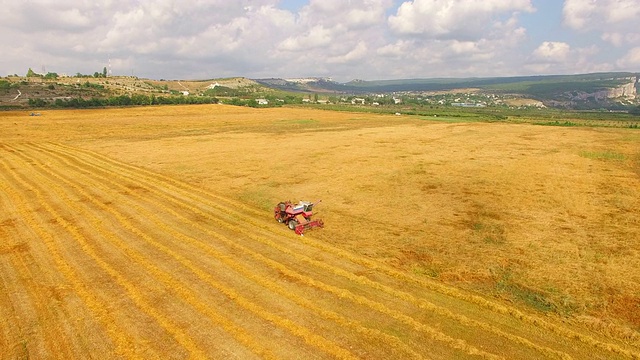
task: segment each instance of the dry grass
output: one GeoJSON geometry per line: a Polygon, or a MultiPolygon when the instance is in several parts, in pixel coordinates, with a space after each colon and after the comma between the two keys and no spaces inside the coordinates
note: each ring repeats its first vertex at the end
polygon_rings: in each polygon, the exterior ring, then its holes
{"type": "MultiPolygon", "coordinates": [[[[499,313],[617,355],[634,356],[626,347],[600,342],[600,334],[639,346],[640,280],[640,205],[639,146],[633,130],[548,127],[506,124],[425,122],[405,117],[295,109],[250,109],[217,105],[204,106],[44,112],[37,119],[22,113],[1,113],[1,143],[20,154],[7,157],[5,170],[44,161],[43,165],[33,167],[42,181],[61,184],[53,196],[19,174],[2,178],[14,191],[0,200],[15,205],[52,255],[51,261],[98,320],[86,326],[104,327],[119,354],[138,354],[140,350],[117,333],[117,325],[128,321],[100,311],[100,299],[87,288],[77,269],[67,264],[68,253],[58,252],[48,226],[30,214],[30,202],[17,200],[30,195],[67,235],[68,242],[77,243],[99,272],[109,275],[147,319],[163,324],[162,336],[174,339],[167,349],[178,348],[197,355],[205,341],[182,328],[173,317],[161,312],[130,284],[133,278],[120,272],[85,235],[83,224],[74,224],[67,213],[83,213],[86,224],[100,230],[102,214],[158,253],[190,272],[194,279],[236,301],[238,308],[259,318],[243,330],[217,312],[207,312],[202,295],[191,294],[189,284],[181,287],[171,275],[135,250],[120,250],[185,302],[230,333],[245,349],[268,358],[274,349],[261,343],[251,328],[271,323],[307,345],[324,349],[330,356],[345,357],[355,355],[344,351],[345,340],[315,333],[304,324],[274,314],[269,305],[257,306],[231,285],[209,275],[183,251],[144,234],[150,228],[210,256],[249,280],[253,276],[226,254],[240,254],[263,267],[315,292],[333,294],[398,325],[397,331],[414,330],[451,351],[492,358],[475,344],[456,342],[459,336],[469,341],[462,330],[435,328],[398,308],[394,302],[406,302],[476,332],[485,332],[550,357],[563,357],[566,349],[529,342],[529,337],[480,319],[482,311],[499,313]],[[279,238],[260,234],[271,229],[271,207],[280,200],[323,200],[316,210],[327,226],[301,239],[281,244],[279,238]],[[421,279],[414,286],[428,285],[432,279],[500,299],[497,306],[453,290],[433,289],[452,298],[440,299],[423,291],[405,290],[383,276],[421,279]],[[211,197],[207,193],[247,205],[244,224],[231,226],[196,205],[211,197]],[[134,195],[128,206],[149,221],[149,225],[134,223],[122,211],[103,204],[110,190],[134,195]],[[64,169],[75,172],[74,167],[88,174],[108,171],[95,194],[65,176],[64,169]],[[543,322],[518,311],[531,311],[571,317],[578,333],[543,322]],[[229,248],[236,247],[233,236],[243,237],[259,248],[214,249],[199,243],[202,233],[229,248]],[[175,200],[164,192],[174,182],[194,187],[175,200]],[[452,299],[469,302],[486,310],[454,308],[452,299]],[[143,180],[143,168],[168,178],[143,180]],[[319,269],[308,275],[289,261],[319,269]],[[74,204],[73,196],[85,199],[90,209],[74,204]],[[191,230],[171,226],[172,221],[190,225],[191,230]],[[125,178],[141,179],[127,188],[125,178]],[[357,266],[339,262],[336,258],[347,258],[357,266]],[[119,162],[100,160],[99,153],[119,162]],[[328,246],[310,254],[308,248],[328,246]]],[[[256,273],[251,280],[277,297],[288,295],[295,307],[320,314],[317,325],[333,322],[363,336],[357,346],[372,352],[370,344],[380,340],[406,356],[426,355],[409,340],[385,330],[350,323],[342,312],[307,300],[308,292],[291,291],[256,273]]],[[[6,238],[18,219],[5,214],[0,220],[6,238]]],[[[0,248],[0,255],[20,253],[26,245],[18,242],[0,248]]],[[[105,229],[96,233],[121,249],[127,247],[105,229]]],[[[221,207],[230,221],[238,218],[230,207],[221,207]]],[[[355,315],[358,321],[369,322],[364,315],[355,315]]]]}

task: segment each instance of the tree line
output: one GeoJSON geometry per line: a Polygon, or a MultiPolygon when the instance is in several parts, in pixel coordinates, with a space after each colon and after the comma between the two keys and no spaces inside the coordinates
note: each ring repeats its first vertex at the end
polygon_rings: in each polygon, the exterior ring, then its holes
{"type": "MultiPolygon", "coordinates": [[[[59,76],[56,72],[49,72],[45,74],[39,74],[35,72],[30,68],[29,68],[26,74],[26,77],[38,77],[46,79],[51,79],[56,80],[59,76]]],[[[106,78],[108,74],[105,66],[101,72],[96,72],[92,75],[86,74],[76,73],[75,77],[80,78],[106,78]]]]}
{"type": "Polygon", "coordinates": [[[28,100],[29,106],[34,107],[74,108],[108,107],[111,106],[133,106],[156,105],[185,104],[218,104],[218,98],[203,96],[191,96],[187,97],[181,96],[160,96],[150,95],[134,94],[132,95],[122,95],[105,98],[96,98],[84,99],[80,97],[76,98],[60,98],[53,100],[49,100],[38,98],[28,100]]]}

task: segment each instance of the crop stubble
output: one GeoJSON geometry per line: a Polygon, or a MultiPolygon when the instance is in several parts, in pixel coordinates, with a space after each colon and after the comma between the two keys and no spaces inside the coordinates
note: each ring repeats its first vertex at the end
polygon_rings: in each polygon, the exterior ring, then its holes
{"type": "Polygon", "coordinates": [[[542,319],[511,306],[492,301],[394,268],[370,258],[310,237],[296,238],[251,206],[159,173],[153,172],[80,148],[53,142],[11,142],[1,146],[3,225],[3,242],[9,244],[0,254],[4,295],[0,299],[3,309],[2,358],[25,356],[121,356],[130,358],[156,356],[180,358],[184,356],[286,358],[294,357],[325,358],[503,358],[524,357],[571,358],[602,357],[638,358],[637,347],[593,334],[579,327],[571,329],[551,319],[542,319]],[[47,297],[45,280],[56,283],[58,297],[47,297]]]}

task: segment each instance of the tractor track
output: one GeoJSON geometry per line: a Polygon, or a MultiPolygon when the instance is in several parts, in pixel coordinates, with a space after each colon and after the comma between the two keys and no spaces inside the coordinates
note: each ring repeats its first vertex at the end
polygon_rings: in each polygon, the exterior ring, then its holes
{"type": "MultiPolygon", "coordinates": [[[[285,319],[279,318],[262,309],[257,305],[252,303],[230,288],[225,288],[222,284],[218,283],[201,270],[197,269],[185,259],[162,245],[155,243],[156,247],[162,248],[165,253],[172,254],[173,258],[180,259],[184,266],[189,268],[200,277],[208,278],[208,283],[224,293],[232,300],[239,303],[247,309],[266,319],[283,327],[289,330],[293,333],[304,338],[308,343],[319,346],[330,354],[340,358],[350,358],[354,357],[347,352],[332,344],[325,341],[325,339],[317,336],[308,330],[293,323],[285,319]]],[[[154,243],[154,240],[147,236],[140,230],[135,228],[124,216],[120,215],[118,219],[122,225],[130,230],[138,236],[145,239],[148,243],[154,243]]],[[[71,184],[68,180],[57,177],[61,181],[81,192],[84,197],[91,197],[83,191],[80,186],[71,184]]],[[[92,199],[96,205],[102,207],[106,212],[111,210],[98,200],[92,199]]],[[[136,259],[136,263],[141,263],[145,260],[140,256],[129,253],[127,254],[136,259]]],[[[179,284],[174,281],[168,285],[179,288],[179,284]]],[[[94,218],[92,221],[95,225],[99,225],[99,220],[94,218]]],[[[207,313],[206,308],[200,307],[199,310],[207,313]]],[[[154,266],[147,261],[147,266],[152,268],[154,266]]],[[[162,226],[160,222],[156,220],[156,225],[162,226]]],[[[88,213],[82,215],[91,217],[88,213]]],[[[35,164],[35,159],[30,161],[35,164]]],[[[42,168],[41,164],[37,166],[42,168]]]]}
{"type": "MultiPolygon", "coordinates": [[[[101,224],[101,220],[94,215],[77,206],[73,206],[74,202],[60,192],[57,192],[58,196],[66,201],[77,213],[90,220],[93,229],[99,232],[102,236],[124,252],[131,260],[145,268],[147,272],[164,284],[168,290],[179,296],[203,314],[223,327],[232,334],[236,334],[238,339],[244,340],[244,344],[251,349],[257,349],[256,353],[262,357],[274,358],[273,354],[263,349],[240,328],[232,324],[205,303],[196,299],[193,293],[188,290],[169,273],[159,268],[141,254],[130,248],[123,240],[113,236],[106,231],[101,224]]],[[[162,248],[163,246],[155,241],[141,230],[133,225],[127,217],[117,212],[94,197],[77,184],[46,168],[41,164],[35,164],[42,170],[56,179],[77,190],[79,194],[106,212],[112,214],[123,228],[129,230],[132,234],[157,247],[162,248]]],[[[187,348],[192,355],[204,357],[204,353],[191,346],[187,348]]],[[[157,319],[166,329],[167,322],[162,319],[157,319]]],[[[169,326],[167,330],[173,334],[176,330],[169,326]]],[[[91,254],[96,255],[96,250],[92,249],[91,254]]],[[[172,253],[169,249],[164,248],[165,252],[172,253]]],[[[31,158],[26,160],[35,163],[31,158]]],[[[114,275],[117,279],[122,276],[114,275]]],[[[115,273],[110,270],[111,275],[115,273]]],[[[184,335],[179,335],[184,339],[184,335]]]]}
{"type": "MultiPolygon", "coordinates": [[[[440,313],[465,324],[475,326],[495,333],[508,339],[536,349],[542,353],[555,358],[568,358],[566,354],[533,344],[527,340],[497,331],[483,323],[467,319],[465,317],[454,314],[447,310],[440,309],[440,313]]],[[[336,275],[345,277],[353,281],[359,281],[361,284],[365,278],[361,276],[354,276],[350,273],[346,272],[341,269],[327,267],[324,263],[316,261],[304,256],[295,253],[271,241],[267,241],[267,245],[278,249],[288,255],[316,266],[325,268],[336,275]]],[[[407,296],[407,294],[395,293],[388,288],[382,287],[374,283],[373,286],[405,300],[412,300],[415,304],[416,300],[415,297],[407,296]]],[[[439,310],[425,301],[418,301],[420,307],[429,311],[439,310]]],[[[266,242],[263,238],[253,236],[253,233],[244,231],[245,235],[257,241],[266,242]]],[[[233,216],[239,216],[239,214],[232,214],[227,207],[222,207],[217,210],[229,213],[233,216]]],[[[367,299],[358,298],[354,299],[350,300],[357,302],[359,301],[367,303],[367,299]]],[[[369,307],[376,310],[376,305],[369,303],[369,307]]],[[[131,178],[138,178],[137,174],[133,173],[131,178]]],[[[333,289],[333,293],[338,294],[340,290],[333,289]]],[[[97,160],[92,158],[91,163],[95,164],[97,160]]],[[[118,171],[119,174],[124,174],[124,171],[118,171]]],[[[213,206],[219,206],[218,204],[212,203],[213,206]]],[[[396,316],[397,319],[401,319],[401,316],[396,316]]],[[[207,214],[201,212],[206,218],[207,214]]],[[[201,201],[203,199],[192,199],[201,201]]],[[[159,188],[166,188],[164,185],[159,188]]],[[[364,284],[366,285],[367,281],[365,279],[364,284]]],[[[237,231],[243,229],[233,229],[237,231]]],[[[327,287],[323,289],[327,292],[327,287]]],[[[209,219],[214,221],[217,219],[209,219]]],[[[368,285],[372,285],[370,281],[368,285]]],[[[220,225],[225,226],[225,224],[220,225]]]]}
{"type": "MultiPolygon", "coordinates": [[[[205,253],[219,260],[244,277],[278,294],[291,300],[297,304],[318,314],[324,318],[335,322],[342,326],[350,328],[378,342],[383,342],[396,349],[400,350],[403,358],[425,358],[397,339],[374,328],[367,328],[337,313],[319,307],[309,300],[301,297],[297,297],[286,289],[277,283],[255,275],[250,268],[234,261],[228,256],[199,240],[177,231],[173,228],[168,226],[157,218],[154,214],[131,203],[139,214],[143,214],[145,218],[151,219],[158,227],[185,243],[189,243],[205,253]]],[[[304,283],[311,284],[312,280],[288,269],[280,263],[272,262],[258,254],[240,246],[231,240],[212,231],[196,222],[194,222],[160,202],[146,199],[156,207],[183,221],[187,225],[196,228],[253,258],[261,260],[264,264],[298,279],[304,283]]],[[[100,183],[109,183],[112,187],[127,191],[128,188],[116,182],[105,176],[98,176],[97,172],[86,172],[96,178],[100,183]]],[[[63,164],[73,166],[68,160],[62,159],[63,164]]],[[[190,206],[183,202],[181,205],[186,209],[190,206]]],[[[132,196],[140,198],[142,197],[132,192],[132,196]]]]}
{"type": "MultiPolygon", "coordinates": [[[[152,305],[152,301],[144,296],[139,290],[133,281],[129,279],[103,256],[98,255],[98,245],[92,244],[91,236],[87,235],[84,229],[75,225],[58,211],[51,204],[34,185],[30,183],[32,179],[26,180],[16,175],[15,179],[26,188],[36,193],[40,203],[53,218],[55,223],[67,231],[80,247],[83,253],[89,256],[94,263],[98,265],[101,270],[111,276],[112,280],[123,289],[125,293],[139,309],[155,320],[166,331],[183,347],[190,353],[203,357],[206,355],[183,331],[164,314],[152,305]]],[[[74,202],[65,197],[59,187],[55,186],[49,186],[48,189],[56,195],[58,200],[62,200],[83,217],[91,217],[88,212],[77,206],[73,206],[74,202]]],[[[111,235],[105,232],[99,231],[100,235],[108,239],[111,235]]],[[[94,224],[98,223],[93,216],[92,221],[94,224]]],[[[94,243],[98,241],[93,239],[94,243]]]]}
{"type": "MultiPolygon", "coordinates": [[[[264,311],[241,296],[231,288],[226,287],[204,271],[197,268],[186,259],[155,240],[133,224],[126,216],[113,210],[82,190],[80,186],[62,178],[57,178],[73,187],[92,202],[104,210],[113,214],[118,220],[119,224],[144,241],[159,249],[180,262],[184,266],[190,269],[201,279],[228,296],[230,300],[234,301],[255,312],[259,315],[266,316],[268,320],[288,326],[306,336],[310,342],[315,341],[322,344],[322,340],[305,331],[287,323],[285,320],[274,317],[276,316],[263,315],[264,311]]],[[[168,273],[160,269],[140,253],[133,250],[121,240],[111,237],[111,242],[117,243],[116,247],[124,251],[129,258],[133,260],[135,264],[143,266],[147,272],[164,284],[167,290],[176,293],[203,314],[215,320],[238,338],[244,340],[245,345],[252,349],[257,349],[256,353],[263,357],[275,357],[271,353],[260,348],[258,344],[250,339],[243,329],[232,324],[230,320],[223,317],[219,314],[215,314],[207,304],[196,298],[194,293],[191,289],[187,289],[168,273]]],[[[204,355],[192,346],[186,348],[193,356],[204,355]]],[[[91,222],[99,230],[99,220],[94,216],[91,222]]],[[[175,330],[165,322],[159,321],[161,325],[171,331],[175,330]]],[[[91,217],[89,213],[83,212],[83,216],[91,217]]],[[[341,354],[344,359],[349,357],[341,354]]],[[[333,349],[337,354],[339,350],[333,349]]],[[[323,344],[328,347],[331,344],[323,344]]],[[[155,225],[159,225],[158,220],[155,225]]]]}
{"type": "MultiPolygon", "coordinates": [[[[56,353],[60,350],[59,354],[69,354],[66,349],[72,348],[68,338],[66,329],[59,327],[51,334],[61,338],[61,343],[59,347],[52,337],[45,337],[35,332],[36,326],[23,328],[18,320],[25,315],[29,324],[37,324],[54,318],[64,324],[63,318],[58,312],[46,307],[45,294],[34,291],[36,284],[34,280],[43,277],[44,273],[33,269],[28,258],[17,253],[17,255],[11,255],[6,265],[13,270],[11,273],[4,268],[2,270],[3,275],[1,281],[3,286],[0,291],[9,299],[2,302],[4,304],[9,303],[13,306],[2,307],[3,329],[2,336],[6,335],[4,331],[11,330],[16,337],[14,343],[19,344],[23,339],[27,338],[29,333],[33,333],[31,340],[42,345],[41,356],[56,353]],[[21,289],[16,292],[16,288],[21,289]],[[17,324],[12,326],[9,324],[17,324]]],[[[3,339],[3,343],[7,343],[7,339],[3,339]]]]}
{"type": "MultiPolygon", "coordinates": [[[[70,266],[69,262],[64,258],[53,235],[44,228],[37,220],[27,205],[27,200],[16,191],[5,183],[8,182],[17,182],[21,185],[24,184],[7,164],[4,160],[0,160],[0,164],[3,168],[3,176],[6,182],[1,184],[3,191],[9,195],[12,201],[17,207],[17,211],[21,219],[26,222],[30,229],[43,241],[52,257],[58,272],[62,274],[68,284],[74,289],[74,293],[80,297],[85,305],[86,305],[104,327],[115,344],[115,352],[120,355],[130,358],[140,358],[131,351],[133,344],[130,337],[127,337],[123,330],[116,327],[114,322],[103,304],[97,298],[96,294],[91,291],[89,285],[81,280],[77,270],[70,266]]],[[[41,197],[40,193],[34,191],[37,197],[41,197]]]]}
{"type": "MultiPolygon", "coordinates": [[[[306,245],[342,258],[370,269],[378,271],[405,282],[409,282],[460,300],[473,303],[494,312],[506,315],[566,338],[575,339],[587,345],[630,358],[640,359],[640,353],[617,344],[600,340],[586,334],[574,331],[536,316],[527,314],[514,307],[510,307],[488,300],[483,297],[466,293],[451,287],[423,278],[418,278],[389,267],[383,264],[321,242],[299,236],[298,241],[306,245]]],[[[229,215],[225,220],[242,219],[242,222],[250,224],[252,229],[261,229],[263,236],[267,234],[279,236],[280,232],[274,231],[272,226],[254,220],[254,218],[264,217],[264,213],[237,201],[217,195],[167,176],[121,162],[88,150],[72,148],[62,144],[51,144],[47,146],[69,149],[88,156],[92,164],[102,162],[105,166],[117,169],[119,175],[129,174],[129,179],[146,179],[151,182],[162,180],[163,184],[159,188],[174,194],[178,192],[199,204],[205,204],[229,215]],[[250,213],[256,216],[245,216],[250,213]],[[167,183],[173,186],[168,188],[167,183]],[[241,209],[241,212],[234,209],[241,209]]],[[[244,228],[235,227],[233,231],[238,231],[254,240],[262,242],[302,261],[322,267],[330,268],[321,261],[317,261],[291,250],[288,244],[281,246],[271,240],[255,235],[255,231],[249,231],[244,228]]],[[[508,333],[502,336],[514,340],[548,355],[563,358],[566,354],[533,344],[525,339],[514,339],[508,333]]],[[[364,276],[347,272],[340,268],[332,268],[335,275],[347,277],[355,281],[363,281],[364,276]]],[[[468,320],[444,310],[455,318],[470,325],[468,320]]],[[[422,308],[432,311],[424,300],[419,300],[422,308]]],[[[200,209],[202,215],[211,219],[212,212],[205,213],[200,209]]],[[[485,324],[475,322],[475,326],[486,328],[485,324]]],[[[229,223],[218,222],[222,226],[229,226],[229,223]]],[[[399,298],[406,298],[408,294],[401,294],[399,298]]],[[[416,299],[409,294],[409,298],[416,299]]]]}
{"type": "MultiPolygon", "coordinates": [[[[258,241],[278,250],[284,254],[328,271],[335,275],[343,277],[366,286],[370,286],[377,290],[382,290],[393,296],[412,303],[424,310],[433,311],[467,325],[474,326],[501,336],[524,345],[529,346],[555,358],[568,358],[565,354],[538,346],[528,341],[494,329],[484,324],[468,319],[463,316],[456,315],[447,310],[439,308],[425,301],[419,301],[408,294],[395,291],[389,288],[371,281],[363,277],[354,276],[350,273],[338,268],[328,266],[322,262],[314,260],[291,251],[285,247],[274,242],[254,235],[240,228],[236,227],[231,230],[242,233],[253,240],[258,241]]],[[[332,294],[343,299],[347,299],[355,304],[359,304],[389,316],[411,327],[415,330],[426,334],[436,340],[448,343],[451,347],[459,349],[471,354],[478,354],[485,358],[497,358],[496,356],[484,352],[457,339],[452,338],[427,326],[400,312],[389,309],[382,304],[354,294],[344,289],[328,285],[320,281],[303,276],[289,269],[285,266],[270,259],[262,259],[264,263],[301,282],[332,294]]],[[[216,221],[221,226],[230,227],[229,224],[213,218],[201,210],[195,209],[186,203],[177,203],[182,206],[196,212],[212,221],[216,221]]],[[[235,244],[226,239],[224,241],[231,245],[235,244]]],[[[96,166],[94,162],[85,164],[92,166],[96,166]]],[[[255,257],[260,257],[254,253],[249,255],[255,257]]],[[[246,249],[241,249],[238,245],[234,246],[246,252],[246,249]]],[[[176,201],[176,200],[165,197],[167,200],[176,201]]],[[[118,174],[125,173],[118,170],[118,174]]],[[[126,179],[131,181],[134,177],[126,179]]],[[[144,187],[147,184],[139,184],[144,187]]]]}
{"type": "MultiPolygon", "coordinates": [[[[383,340],[393,348],[401,348],[404,353],[403,357],[416,358],[423,358],[397,339],[383,333],[375,329],[358,327],[351,321],[335,313],[320,308],[314,305],[311,301],[302,298],[292,299],[297,303],[320,314],[324,317],[332,320],[340,324],[353,328],[367,336],[372,337],[377,341],[383,340]]],[[[245,268],[243,269],[233,262],[226,261],[226,265],[237,268],[245,276],[251,278],[262,285],[275,291],[284,296],[291,297],[291,294],[287,293],[285,289],[278,289],[276,283],[252,276],[250,270],[245,268]]],[[[270,265],[278,270],[298,279],[308,284],[313,284],[313,280],[302,276],[288,269],[284,265],[274,262],[270,265]]],[[[242,249],[232,241],[217,234],[201,226],[196,223],[192,222],[191,225],[199,228],[204,231],[209,235],[214,236],[239,249],[242,249]]],[[[182,234],[178,233],[171,229],[165,228],[164,230],[170,232],[175,236],[181,240],[194,243],[195,239],[190,239],[182,234]]],[[[214,253],[215,250],[200,243],[197,243],[202,250],[219,258],[223,256],[219,252],[214,253]]],[[[189,220],[168,208],[159,202],[155,202],[155,205],[168,212],[172,212],[175,217],[179,217],[188,222],[189,220]]],[[[110,182],[112,186],[118,186],[118,184],[111,181],[107,178],[103,177],[100,181],[110,182]]],[[[147,212],[144,217],[153,217],[153,215],[147,212]]],[[[157,226],[163,227],[162,223],[155,221],[157,226]]],[[[259,254],[253,253],[252,256],[259,258],[259,254]]],[[[189,207],[185,202],[184,206],[189,207]]],[[[137,209],[143,212],[143,209],[137,209]]]]}
{"type": "MultiPolygon", "coordinates": [[[[165,176],[105,157],[93,152],[56,143],[26,143],[0,146],[0,188],[5,195],[1,198],[18,216],[23,233],[33,235],[48,252],[47,260],[33,261],[28,254],[14,253],[2,265],[11,267],[19,280],[2,278],[2,284],[25,283],[24,296],[37,315],[66,325],[62,329],[42,331],[28,348],[32,355],[57,353],[57,335],[66,339],[58,346],[70,357],[90,350],[77,333],[82,329],[64,321],[65,313],[59,308],[50,308],[35,278],[47,272],[42,264],[49,262],[56,267],[47,278],[58,277],[72,292],[104,332],[102,345],[122,358],[143,358],[169,349],[188,357],[245,357],[250,354],[258,358],[306,357],[325,358],[428,358],[459,357],[499,359],[521,354],[552,359],[580,358],[592,351],[618,358],[640,358],[636,350],[625,345],[588,335],[487,299],[400,272],[380,263],[303,236],[292,242],[290,233],[257,218],[266,215],[251,207],[165,176]],[[166,344],[153,343],[153,335],[146,335],[147,346],[131,340],[142,332],[127,316],[141,317],[166,344]],[[483,316],[472,316],[437,300],[442,298],[482,309],[483,316]],[[120,295],[128,310],[114,309],[110,302],[120,295]],[[192,326],[169,309],[185,309],[183,315],[199,326],[192,326]],[[472,334],[483,334],[501,346],[488,346],[488,341],[479,341],[472,334]],[[212,336],[228,344],[222,349],[212,349],[212,336]],[[512,330],[513,323],[525,323],[534,329],[519,331],[512,330]],[[96,274],[82,274],[86,262],[96,274]],[[563,341],[551,340],[545,331],[560,337],[563,341]],[[291,341],[298,345],[282,349],[281,345],[291,341]],[[499,320],[486,320],[493,313],[499,320]],[[255,331],[267,328],[267,335],[255,331]],[[431,299],[429,291],[439,295],[431,299]],[[585,349],[574,348],[580,343],[585,349]]],[[[0,341],[16,343],[7,334],[0,341]]],[[[29,336],[23,328],[16,337],[29,336]]],[[[12,235],[2,230],[3,239],[12,235]]]]}
{"type": "MultiPolygon", "coordinates": [[[[2,289],[0,293],[7,296],[11,306],[0,306],[3,311],[0,315],[8,324],[14,324],[18,326],[17,338],[22,339],[26,338],[25,330],[20,328],[20,322],[16,320],[23,316],[27,316],[30,324],[38,324],[33,327],[41,328],[50,323],[57,324],[52,330],[52,336],[45,336],[41,333],[35,333],[31,340],[42,344],[42,350],[39,356],[45,357],[51,354],[58,354],[64,357],[68,357],[72,355],[69,349],[80,348],[83,344],[72,343],[73,337],[69,336],[76,331],[69,322],[69,314],[63,310],[46,306],[48,296],[56,295],[54,290],[43,292],[35,290],[42,284],[50,289],[55,289],[55,283],[51,278],[51,273],[46,267],[41,265],[29,250],[30,245],[22,240],[28,236],[16,233],[7,233],[3,226],[0,230],[0,237],[14,240],[1,245],[0,254],[8,257],[8,261],[0,271],[2,289]]],[[[3,329],[12,330],[11,326],[2,326],[3,329]]],[[[8,206],[8,203],[2,202],[2,206],[8,206]]],[[[0,334],[5,335],[3,330],[0,334]]]]}

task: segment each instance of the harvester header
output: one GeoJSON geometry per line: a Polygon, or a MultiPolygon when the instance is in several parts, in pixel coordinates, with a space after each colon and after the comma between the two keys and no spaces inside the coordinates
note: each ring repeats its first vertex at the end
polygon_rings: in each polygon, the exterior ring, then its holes
{"type": "Polygon", "coordinates": [[[294,205],[291,201],[286,201],[278,203],[274,209],[274,216],[277,221],[285,224],[298,235],[303,235],[305,230],[317,227],[323,227],[324,225],[323,221],[319,219],[317,220],[311,220],[313,213],[313,207],[322,201],[320,199],[314,203],[306,201],[301,201],[297,204],[294,205]]]}

